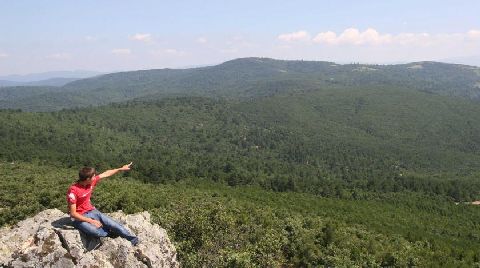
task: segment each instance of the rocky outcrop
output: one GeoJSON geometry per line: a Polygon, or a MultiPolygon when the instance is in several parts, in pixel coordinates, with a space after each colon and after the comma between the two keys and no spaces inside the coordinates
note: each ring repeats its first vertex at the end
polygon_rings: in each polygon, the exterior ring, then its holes
{"type": "Polygon", "coordinates": [[[150,214],[146,212],[132,215],[126,215],[121,212],[108,214],[121,223],[132,232],[138,236],[141,242],[136,246],[132,246],[130,242],[122,238],[107,237],[99,239],[94,239],[87,237],[72,227],[70,217],[55,208],[41,212],[33,217],[20,222],[11,228],[0,228],[0,267],[141,267],[179,267],[176,257],[176,251],[169,239],[165,230],[150,222],[150,214]]]}

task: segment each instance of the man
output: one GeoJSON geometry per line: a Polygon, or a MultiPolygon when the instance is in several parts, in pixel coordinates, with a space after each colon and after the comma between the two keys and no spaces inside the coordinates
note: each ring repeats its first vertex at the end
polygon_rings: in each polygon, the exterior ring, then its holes
{"type": "Polygon", "coordinates": [[[130,241],[134,246],[138,244],[139,241],[137,237],[133,235],[123,226],[98,210],[91,204],[90,199],[92,192],[96,185],[101,179],[112,176],[120,171],[128,171],[133,163],[130,163],[119,168],[105,171],[97,176],[95,169],[90,167],[80,168],[78,181],[69,187],[67,194],[67,200],[70,214],[73,219],[74,226],[85,233],[86,235],[96,237],[105,237],[110,233],[116,234],[130,241]]]}

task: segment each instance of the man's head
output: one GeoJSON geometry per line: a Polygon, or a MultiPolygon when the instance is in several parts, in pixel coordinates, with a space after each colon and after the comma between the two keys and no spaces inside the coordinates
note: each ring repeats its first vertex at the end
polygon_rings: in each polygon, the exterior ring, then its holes
{"type": "Polygon", "coordinates": [[[79,170],[79,177],[78,181],[81,182],[87,182],[85,181],[90,180],[96,175],[96,171],[95,168],[89,167],[83,167],[83,168],[79,170]]]}

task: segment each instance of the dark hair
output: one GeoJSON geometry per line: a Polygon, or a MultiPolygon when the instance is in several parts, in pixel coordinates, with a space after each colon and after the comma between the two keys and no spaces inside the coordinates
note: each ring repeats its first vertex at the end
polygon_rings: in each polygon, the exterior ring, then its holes
{"type": "Polygon", "coordinates": [[[94,176],[96,172],[95,168],[89,167],[83,167],[79,172],[79,177],[78,181],[85,181],[85,180],[90,178],[94,176]]]}

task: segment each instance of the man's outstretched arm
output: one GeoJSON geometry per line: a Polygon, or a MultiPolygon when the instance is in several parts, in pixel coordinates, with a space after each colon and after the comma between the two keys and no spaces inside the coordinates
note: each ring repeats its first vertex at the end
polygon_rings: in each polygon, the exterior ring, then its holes
{"type": "Polygon", "coordinates": [[[119,168],[115,169],[108,170],[100,174],[99,175],[100,178],[104,178],[109,177],[119,172],[120,171],[128,171],[132,168],[129,167],[131,166],[133,162],[130,162],[130,163],[123,166],[119,168]]]}

